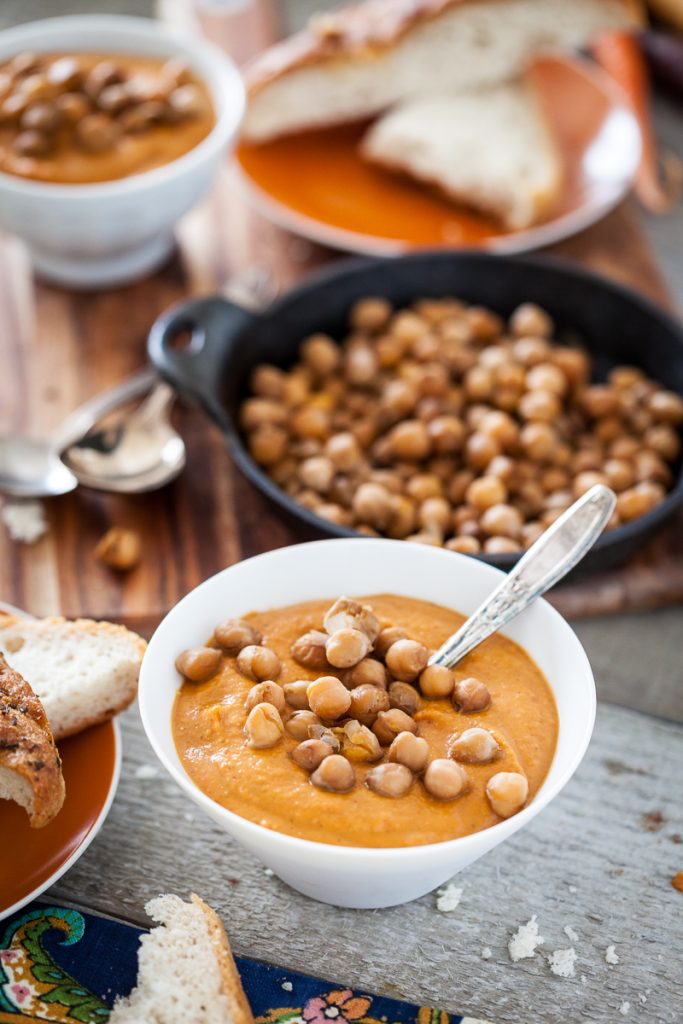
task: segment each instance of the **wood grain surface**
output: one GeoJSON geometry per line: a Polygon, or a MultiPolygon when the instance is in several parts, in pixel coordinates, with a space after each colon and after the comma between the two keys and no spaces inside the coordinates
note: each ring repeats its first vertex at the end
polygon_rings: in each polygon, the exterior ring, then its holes
{"type": "MultiPolygon", "coordinates": [[[[231,466],[218,433],[195,408],[177,409],[177,423],[188,445],[188,468],[179,481],[159,493],[138,497],[116,497],[85,490],[48,502],[49,534],[33,547],[14,545],[0,528],[0,597],[38,614],[86,615],[122,620],[148,634],[171,605],[204,578],[246,556],[301,539],[231,466]],[[144,557],[141,566],[126,578],[115,575],[93,559],[94,544],[110,525],[131,525],[143,533],[144,557]]],[[[269,268],[281,290],[334,255],[280,230],[249,209],[233,172],[226,169],[211,197],[180,224],[178,254],[160,272],[131,286],[107,292],[82,293],[57,289],[33,280],[22,245],[7,238],[0,243],[0,432],[20,431],[43,435],[81,401],[144,365],[146,334],[155,317],[171,304],[188,296],[218,293],[234,272],[255,265],[269,268]]],[[[576,616],[654,607],[683,600],[683,549],[676,543],[682,520],[677,520],[624,569],[558,589],[552,599],[563,612],[576,616]]],[[[664,286],[633,209],[626,204],[595,227],[553,249],[553,254],[578,260],[645,291],[658,301],[667,302],[664,286]]]]}
{"type": "Polygon", "coordinates": [[[378,911],[343,910],[310,901],[265,872],[263,866],[199,810],[162,770],[148,744],[135,708],[122,717],[124,748],[122,783],[108,820],[83,859],[50,892],[48,896],[147,926],[142,905],[158,892],[198,893],[220,912],[237,952],[283,966],[315,975],[340,983],[505,1024],[613,1024],[626,1020],[660,1024],[683,1021],[683,894],[672,887],[671,878],[683,868],[683,808],[679,794],[683,771],[683,726],[602,704],[593,740],[583,765],[562,794],[527,827],[453,879],[463,891],[460,905],[452,915],[437,912],[433,894],[401,907],[378,911]],[[506,949],[510,936],[535,913],[546,943],[533,959],[511,963],[506,949]],[[575,978],[554,977],[543,954],[572,946],[578,955],[575,978]],[[605,962],[605,948],[613,943],[621,962],[613,967],[605,962]],[[136,778],[137,768],[152,765],[153,778],[136,778]],[[563,930],[568,925],[579,935],[572,942],[563,930]],[[482,948],[490,947],[491,960],[481,959],[482,948]],[[631,1010],[624,1016],[618,1008],[628,1001],[631,1010]]]}

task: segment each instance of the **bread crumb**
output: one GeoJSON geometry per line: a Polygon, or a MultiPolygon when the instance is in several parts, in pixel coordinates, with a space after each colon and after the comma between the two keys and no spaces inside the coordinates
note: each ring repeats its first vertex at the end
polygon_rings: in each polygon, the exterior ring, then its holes
{"type": "Polygon", "coordinates": [[[623,1001],[619,1007],[619,1012],[625,1016],[629,1014],[630,1008],[630,1003],[627,1001],[623,1001]]]}
{"type": "Polygon", "coordinates": [[[267,868],[264,868],[264,874],[268,877],[273,877],[274,873],[273,869],[268,868],[270,867],[265,867],[267,868]]]}
{"type": "Polygon", "coordinates": [[[48,526],[44,507],[41,502],[33,500],[7,501],[2,509],[2,519],[12,540],[21,543],[30,545],[35,543],[48,531],[48,526]]]}
{"type": "Polygon", "coordinates": [[[186,812],[184,815],[184,819],[189,823],[195,822],[194,821],[194,816],[191,812],[186,812]]]}
{"type": "Polygon", "coordinates": [[[563,978],[573,977],[575,973],[574,965],[577,959],[577,955],[573,947],[565,949],[558,949],[551,953],[548,957],[549,966],[553,974],[563,978]]]}
{"type": "Polygon", "coordinates": [[[579,936],[575,930],[571,926],[567,925],[562,929],[572,943],[579,941],[579,936]]]}
{"type": "Polygon", "coordinates": [[[569,893],[574,894],[576,894],[578,890],[576,886],[572,885],[571,884],[568,888],[569,893]]]}
{"type": "Polygon", "coordinates": [[[543,944],[546,940],[539,933],[537,921],[537,916],[533,915],[529,921],[525,924],[520,926],[508,943],[508,950],[510,958],[513,962],[517,962],[522,959],[533,957],[537,947],[543,944]]]}
{"type": "Polygon", "coordinates": [[[149,780],[157,778],[159,774],[158,768],[152,764],[142,764],[135,770],[135,778],[139,780],[149,780]]]}
{"type": "Polygon", "coordinates": [[[647,1002],[647,995],[644,993],[638,993],[638,998],[641,1004],[641,1005],[645,1005],[647,1002]]]}
{"type": "Polygon", "coordinates": [[[463,889],[455,886],[454,883],[449,883],[445,888],[437,890],[437,895],[436,906],[439,911],[445,913],[449,913],[455,911],[459,904],[462,896],[463,889]]]}
{"type": "Polygon", "coordinates": [[[285,991],[290,992],[293,990],[293,983],[290,981],[285,980],[287,981],[282,982],[281,988],[285,991]]]}
{"type": "Polygon", "coordinates": [[[488,947],[484,947],[480,953],[481,959],[487,960],[492,957],[492,950],[488,947]]]}
{"type": "Polygon", "coordinates": [[[608,964],[615,965],[619,963],[620,959],[615,949],[615,945],[609,945],[605,951],[605,960],[608,964]]]}

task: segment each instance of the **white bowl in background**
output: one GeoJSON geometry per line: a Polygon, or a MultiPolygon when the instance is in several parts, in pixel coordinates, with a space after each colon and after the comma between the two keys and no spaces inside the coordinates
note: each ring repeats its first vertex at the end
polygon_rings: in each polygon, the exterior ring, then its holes
{"type": "Polygon", "coordinates": [[[516,815],[476,834],[438,843],[404,848],[376,849],[330,845],[285,835],[254,823],[222,807],[202,792],[187,774],[175,750],[171,724],[172,705],[180,683],[173,661],[184,648],[205,643],[219,620],[311,599],[333,599],[342,594],[353,595],[389,593],[430,601],[470,615],[504,576],[500,571],[475,559],[437,548],[381,539],[338,539],[296,545],[260,555],[225,569],[193,590],[170,611],[153,635],[142,665],[139,688],[140,713],[148,737],[160,761],[180,787],[225,830],[296,890],[323,902],[355,908],[378,908],[406,902],[429,892],[530,822],[563,789],[581,762],[592,733],[596,702],[594,682],[587,656],[572,629],[548,603],[540,599],[502,631],[526,650],[545,674],[556,698],[560,724],[557,748],[548,776],[530,804],[516,815]]]}
{"type": "Polygon", "coordinates": [[[20,237],[26,243],[37,271],[58,284],[82,287],[112,286],[135,278],[161,265],[173,247],[173,225],[207,192],[226,153],[237,137],[245,102],[243,81],[234,64],[214,45],[143,18],[99,15],[57,17],[29,23],[0,33],[0,62],[22,51],[39,52],[61,51],[124,54],[164,58],[180,54],[210,89],[217,121],[209,135],[184,156],[158,168],[109,182],[86,184],[54,184],[36,181],[0,172],[0,227],[20,237]]]}

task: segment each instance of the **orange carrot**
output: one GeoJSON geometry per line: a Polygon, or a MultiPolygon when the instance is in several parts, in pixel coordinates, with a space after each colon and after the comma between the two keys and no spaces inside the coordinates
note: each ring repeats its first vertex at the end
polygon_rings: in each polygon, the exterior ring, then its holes
{"type": "Polygon", "coordinates": [[[591,50],[596,60],[612,77],[621,88],[640,126],[643,149],[635,183],[636,195],[649,212],[662,213],[670,209],[680,196],[683,183],[683,168],[674,153],[667,153],[658,159],[651,114],[651,92],[647,66],[637,38],[634,34],[622,30],[603,34],[591,44],[591,50]]]}

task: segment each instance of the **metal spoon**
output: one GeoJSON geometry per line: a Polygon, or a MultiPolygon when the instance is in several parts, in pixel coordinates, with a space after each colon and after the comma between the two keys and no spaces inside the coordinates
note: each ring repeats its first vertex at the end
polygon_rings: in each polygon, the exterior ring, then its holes
{"type": "Polygon", "coordinates": [[[120,493],[140,493],[159,488],[179,475],[186,463],[186,450],[184,442],[170,422],[170,412],[175,399],[174,391],[165,383],[157,383],[143,404],[114,428],[91,431],[63,452],[62,458],[67,467],[76,475],[80,483],[91,488],[120,493]]]}
{"type": "Polygon", "coordinates": [[[487,638],[515,617],[567,574],[586,554],[602,532],[614,511],[616,496],[612,490],[602,485],[596,485],[565,511],[533,544],[503,581],[453,636],[449,638],[429,660],[429,665],[442,665],[450,669],[487,638]]]}
{"type": "Polygon", "coordinates": [[[157,378],[152,370],[147,370],[88,401],[68,417],[48,438],[40,439],[17,435],[0,436],[0,492],[22,498],[56,496],[74,490],[79,482],[78,478],[64,463],[60,457],[62,451],[79,440],[101,420],[106,414],[149,391],[157,378]]]}

